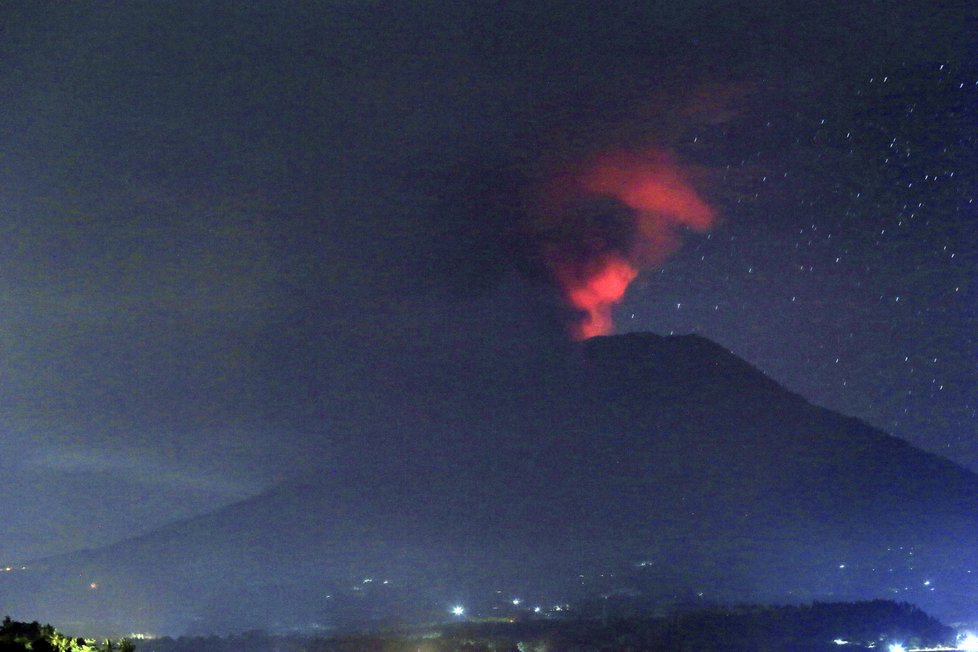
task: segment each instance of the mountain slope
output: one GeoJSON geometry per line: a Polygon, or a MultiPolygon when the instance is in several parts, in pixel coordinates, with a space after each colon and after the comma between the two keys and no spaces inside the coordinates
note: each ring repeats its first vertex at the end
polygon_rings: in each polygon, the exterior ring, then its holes
{"type": "Polygon", "coordinates": [[[441,389],[420,388],[396,423],[374,437],[357,458],[281,485],[260,496],[110,547],[37,562],[29,571],[0,578],[0,599],[14,617],[47,620],[63,627],[141,629],[172,632],[336,624],[353,620],[433,617],[459,599],[481,614],[497,613],[514,594],[547,605],[621,593],[645,596],[651,605],[685,595],[727,601],[886,597],[912,601],[945,618],[970,617],[974,534],[978,531],[978,476],[853,419],[808,404],[721,347],[698,336],[670,337],[635,334],[589,340],[570,356],[525,379],[466,384],[451,397],[441,389]]]}

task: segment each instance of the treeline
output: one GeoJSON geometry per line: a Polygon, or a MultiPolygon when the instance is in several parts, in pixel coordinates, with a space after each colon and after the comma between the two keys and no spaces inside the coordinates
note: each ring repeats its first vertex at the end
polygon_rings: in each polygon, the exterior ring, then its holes
{"type": "Polygon", "coordinates": [[[0,652],[135,652],[135,645],[129,640],[114,641],[107,639],[100,641],[68,636],[59,632],[50,625],[42,625],[37,622],[26,623],[14,621],[7,615],[0,625],[0,652]]]}
{"type": "Polygon", "coordinates": [[[162,639],[138,642],[138,652],[357,652],[478,652],[666,652],[693,650],[700,652],[756,652],[761,649],[788,652],[813,652],[886,648],[886,643],[899,642],[907,647],[936,645],[953,641],[954,631],[910,604],[881,600],[849,603],[818,603],[802,606],[747,606],[709,609],[662,618],[631,618],[604,623],[592,620],[537,620],[509,623],[469,622],[400,633],[355,635],[314,639],[275,637],[256,632],[229,637],[162,639]]]}

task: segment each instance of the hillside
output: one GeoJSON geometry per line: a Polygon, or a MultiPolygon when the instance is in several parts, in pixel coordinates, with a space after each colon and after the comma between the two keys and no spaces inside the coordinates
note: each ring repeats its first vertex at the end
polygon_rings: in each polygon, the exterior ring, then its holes
{"type": "Polygon", "coordinates": [[[978,476],[865,424],[807,403],[718,345],[697,336],[671,337],[638,334],[593,339],[530,378],[419,389],[397,423],[374,435],[355,464],[331,463],[318,474],[286,482],[253,499],[105,548],[34,562],[27,571],[0,576],[0,598],[12,616],[49,621],[63,628],[177,633],[318,626],[392,619],[411,621],[442,618],[450,605],[462,602],[473,615],[501,613],[515,596],[530,605],[583,604],[597,596],[637,595],[650,610],[685,601],[723,602],[890,598],[912,602],[945,620],[972,618],[971,596],[978,584],[972,572],[974,531],[978,531],[978,476]],[[462,428],[485,432],[481,447],[452,435],[462,428]]]}

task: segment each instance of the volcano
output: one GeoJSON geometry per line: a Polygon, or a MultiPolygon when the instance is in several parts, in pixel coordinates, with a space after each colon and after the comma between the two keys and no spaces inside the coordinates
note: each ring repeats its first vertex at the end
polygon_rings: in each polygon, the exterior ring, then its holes
{"type": "Polygon", "coordinates": [[[593,600],[629,596],[656,610],[678,601],[795,603],[819,600],[886,598],[913,603],[946,620],[974,619],[978,561],[973,545],[978,527],[978,475],[856,420],[810,404],[720,346],[700,336],[627,335],[593,338],[577,344],[563,362],[541,369],[530,393],[521,382],[466,388],[464,406],[429,389],[422,410],[409,412],[357,460],[326,464],[315,474],[297,477],[243,502],[106,547],[30,562],[23,571],[0,573],[0,604],[15,619],[45,621],[79,634],[142,631],[169,634],[332,627],[369,622],[423,622],[451,617],[450,607],[463,603],[471,616],[511,615],[521,610],[582,610],[593,600]],[[477,447],[459,429],[485,432],[477,447]]]}

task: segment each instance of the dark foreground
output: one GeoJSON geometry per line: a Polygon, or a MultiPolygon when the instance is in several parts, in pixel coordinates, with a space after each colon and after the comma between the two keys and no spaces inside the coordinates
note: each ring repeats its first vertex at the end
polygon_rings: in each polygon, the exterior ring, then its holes
{"type": "Polygon", "coordinates": [[[54,650],[87,652],[136,649],[142,652],[485,652],[607,652],[695,650],[699,652],[756,652],[760,650],[809,652],[870,649],[885,650],[897,643],[907,648],[953,645],[955,632],[910,604],[879,600],[853,603],[815,603],[811,605],[771,607],[751,606],[715,608],[663,617],[632,618],[609,621],[574,619],[558,620],[548,619],[507,622],[476,621],[320,638],[269,635],[260,631],[225,637],[188,637],[130,641],[95,641],[69,638],[48,626],[5,621],[0,631],[0,652],[18,652],[29,650],[54,650]]]}

